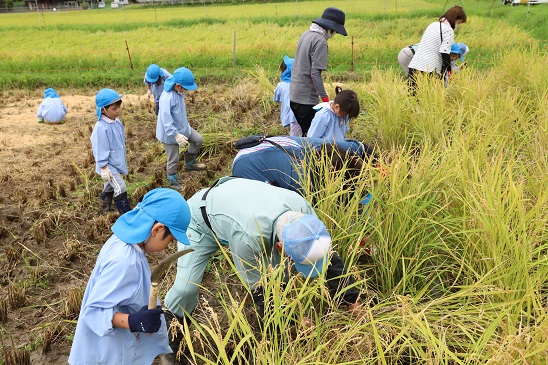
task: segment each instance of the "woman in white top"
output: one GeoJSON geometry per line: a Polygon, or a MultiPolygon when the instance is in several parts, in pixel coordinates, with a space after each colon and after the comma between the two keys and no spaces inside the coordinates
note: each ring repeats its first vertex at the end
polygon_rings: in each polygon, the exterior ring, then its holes
{"type": "Polygon", "coordinates": [[[451,46],[454,42],[454,31],[460,24],[465,23],[467,18],[462,6],[453,6],[437,21],[428,26],[423,35],[418,48],[409,66],[408,80],[410,89],[414,95],[416,84],[416,80],[417,74],[422,73],[434,75],[435,73],[441,78],[451,66],[450,55],[451,46]]]}

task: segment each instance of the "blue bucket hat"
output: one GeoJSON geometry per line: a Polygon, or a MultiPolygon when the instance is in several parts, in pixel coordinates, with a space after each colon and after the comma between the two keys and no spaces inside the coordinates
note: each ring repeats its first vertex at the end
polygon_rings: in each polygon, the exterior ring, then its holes
{"type": "Polygon", "coordinates": [[[460,54],[460,50],[459,47],[457,43],[453,43],[451,46],[451,48],[450,53],[457,54],[461,55],[460,54]]]}
{"type": "Polygon", "coordinates": [[[145,74],[145,78],[147,82],[153,83],[157,82],[159,78],[162,74],[162,70],[159,66],[155,64],[152,64],[148,66],[148,67],[145,74]]]}
{"type": "Polygon", "coordinates": [[[286,67],[286,70],[283,71],[281,75],[281,80],[285,82],[290,82],[291,78],[291,72],[294,60],[294,58],[290,58],[290,57],[286,55],[283,60],[286,67]]]}
{"type": "Polygon", "coordinates": [[[44,98],[60,98],[58,94],[57,94],[53,88],[49,88],[44,91],[44,98]]]}
{"type": "Polygon", "coordinates": [[[119,217],[111,229],[121,240],[129,244],[138,244],[143,242],[150,236],[152,228],[155,222],[161,223],[167,226],[176,240],[186,245],[190,244],[186,233],[191,217],[189,206],[181,194],[172,189],[166,188],[158,188],[152,190],[145,195],[140,203],[132,210],[119,217]]]}
{"type": "Polygon", "coordinates": [[[469,48],[463,43],[458,43],[459,50],[460,56],[461,61],[464,62],[466,54],[469,52],[469,48]]]}
{"type": "Polygon", "coordinates": [[[116,91],[106,88],[99,91],[96,96],[96,114],[98,119],[102,118],[101,117],[101,109],[110,105],[122,99],[123,94],[119,95],[116,91]]]}
{"type": "Polygon", "coordinates": [[[312,215],[306,214],[303,216],[289,220],[284,226],[282,232],[282,242],[285,253],[290,256],[294,263],[296,270],[304,276],[313,278],[319,275],[327,265],[323,265],[331,246],[331,237],[323,223],[316,217],[312,215]]]}
{"type": "Polygon", "coordinates": [[[165,80],[164,85],[164,90],[168,92],[172,90],[176,83],[177,84],[181,85],[184,89],[189,90],[193,90],[197,89],[193,74],[188,68],[182,67],[175,70],[174,74],[172,76],[165,80]]]}
{"type": "Polygon", "coordinates": [[[344,36],[348,36],[346,30],[344,26],[345,22],[345,13],[341,10],[337,8],[331,7],[327,7],[324,11],[321,18],[317,18],[311,22],[318,24],[323,28],[332,30],[344,36]]]}

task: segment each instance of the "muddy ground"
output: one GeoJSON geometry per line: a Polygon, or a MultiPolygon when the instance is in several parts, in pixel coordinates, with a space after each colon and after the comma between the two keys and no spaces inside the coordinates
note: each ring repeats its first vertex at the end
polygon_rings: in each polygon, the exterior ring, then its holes
{"type": "MultiPolygon", "coordinates": [[[[111,234],[110,227],[117,217],[117,213],[101,214],[99,196],[102,185],[101,179],[94,171],[94,162],[89,139],[95,120],[94,94],[84,95],[81,90],[59,92],[69,112],[63,125],[37,124],[36,111],[42,100],[42,90],[4,92],[2,96],[3,104],[0,110],[0,265],[0,333],[2,341],[0,355],[7,364],[66,364],[83,292],[101,246],[111,234]]],[[[210,90],[216,97],[211,99],[209,91],[196,92],[187,102],[191,125],[199,131],[219,132],[219,143],[214,143],[215,133],[205,137],[206,153],[202,160],[211,168],[206,172],[180,173],[183,183],[182,194],[188,198],[201,187],[207,186],[218,177],[230,173],[230,163],[236,151],[232,147],[231,129],[239,119],[253,127],[253,119],[269,124],[278,123],[276,111],[265,111],[256,100],[248,100],[233,90],[221,91],[218,86],[212,86],[210,90]]],[[[162,146],[155,138],[155,117],[153,111],[153,102],[144,95],[126,94],[123,99],[123,109],[120,118],[126,126],[129,171],[128,184],[132,205],[139,201],[146,192],[153,188],[168,185],[165,176],[165,157],[162,146]]],[[[225,270],[223,260],[217,259],[206,279],[206,285],[219,285],[219,270],[225,270]]],[[[222,275],[223,285],[240,286],[235,275],[222,275]]],[[[205,294],[205,298],[214,307],[214,295],[205,294]]],[[[165,254],[150,258],[152,265],[165,254]]],[[[175,274],[173,269],[167,276],[168,280],[175,274]]]]}

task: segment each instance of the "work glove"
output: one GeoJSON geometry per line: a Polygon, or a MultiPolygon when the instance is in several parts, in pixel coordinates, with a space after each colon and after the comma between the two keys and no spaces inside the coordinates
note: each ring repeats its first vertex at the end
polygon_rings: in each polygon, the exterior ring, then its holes
{"type": "Polygon", "coordinates": [[[322,102],[329,102],[329,96],[326,96],[321,98],[322,102]]]}
{"type": "Polygon", "coordinates": [[[175,137],[176,140],[178,144],[181,148],[183,148],[188,144],[188,140],[187,137],[182,134],[178,133],[175,137]]]}
{"type": "Polygon", "coordinates": [[[38,119],[38,123],[43,123],[45,122],[41,119],[38,119]]]}
{"type": "Polygon", "coordinates": [[[151,95],[151,90],[149,89],[147,89],[147,98],[150,99],[151,95]]]}
{"type": "Polygon", "coordinates": [[[104,182],[109,182],[112,180],[113,176],[108,166],[104,169],[101,169],[101,178],[102,178],[104,182]]]}
{"type": "Polygon", "coordinates": [[[131,332],[136,332],[153,333],[158,332],[161,326],[161,315],[164,313],[160,305],[155,309],[148,309],[148,306],[144,305],[138,312],[134,313],[128,315],[128,319],[129,327],[131,332]]]}

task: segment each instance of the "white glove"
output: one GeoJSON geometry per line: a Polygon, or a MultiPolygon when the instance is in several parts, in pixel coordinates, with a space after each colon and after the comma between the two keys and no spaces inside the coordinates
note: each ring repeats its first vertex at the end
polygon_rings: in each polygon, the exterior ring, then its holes
{"type": "Polygon", "coordinates": [[[113,177],[113,176],[110,170],[107,165],[107,167],[105,169],[101,169],[101,176],[104,182],[110,182],[113,177]]]}
{"type": "Polygon", "coordinates": [[[151,90],[149,89],[147,89],[147,98],[150,99],[151,95],[151,90]]]}
{"type": "Polygon", "coordinates": [[[188,140],[187,137],[182,134],[178,133],[175,137],[176,140],[178,144],[181,148],[183,148],[188,144],[188,140]]]}

